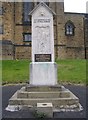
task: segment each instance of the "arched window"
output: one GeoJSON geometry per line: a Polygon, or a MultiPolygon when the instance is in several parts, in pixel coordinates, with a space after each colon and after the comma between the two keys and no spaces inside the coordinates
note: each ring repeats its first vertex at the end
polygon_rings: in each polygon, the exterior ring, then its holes
{"type": "Polygon", "coordinates": [[[65,35],[70,36],[74,36],[74,31],[75,27],[73,23],[70,21],[68,21],[65,25],[65,35]]]}

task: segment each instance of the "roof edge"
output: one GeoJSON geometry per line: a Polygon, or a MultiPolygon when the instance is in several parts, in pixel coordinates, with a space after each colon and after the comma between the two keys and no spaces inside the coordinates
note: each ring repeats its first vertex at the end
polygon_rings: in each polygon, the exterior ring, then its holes
{"type": "Polygon", "coordinates": [[[64,14],[73,14],[84,15],[88,15],[88,13],[82,13],[70,12],[64,12],[64,14]]]}

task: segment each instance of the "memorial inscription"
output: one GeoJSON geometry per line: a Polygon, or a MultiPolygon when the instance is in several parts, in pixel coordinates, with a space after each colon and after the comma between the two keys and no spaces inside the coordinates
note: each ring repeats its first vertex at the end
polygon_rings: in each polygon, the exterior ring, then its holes
{"type": "Polygon", "coordinates": [[[37,54],[46,54],[51,53],[51,46],[48,45],[51,43],[50,38],[50,34],[49,30],[50,32],[50,27],[48,26],[36,26],[35,30],[39,33],[36,34],[36,46],[37,50],[35,50],[39,53],[37,54]]]}
{"type": "Polygon", "coordinates": [[[35,62],[51,62],[51,54],[35,54],[35,62]]]}
{"type": "Polygon", "coordinates": [[[51,53],[51,46],[49,44],[51,43],[50,36],[50,24],[51,20],[50,19],[45,17],[46,18],[37,17],[39,18],[35,18],[34,21],[34,27],[35,33],[38,33],[34,35],[36,40],[36,46],[35,44],[36,48],[35,46],[36,50],[35,51],[39,54],[47,54],[51,53]]]}
{"type": "Polygon", "coordinates": [[[49,23],[50,21],[50,19],[34,19],[34,23],[49,23]]]}

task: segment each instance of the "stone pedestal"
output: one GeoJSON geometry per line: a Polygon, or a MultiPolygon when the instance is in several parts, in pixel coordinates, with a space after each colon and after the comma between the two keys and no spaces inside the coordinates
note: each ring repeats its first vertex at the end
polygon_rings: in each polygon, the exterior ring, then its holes
{"type": "Polygon", "coordinates": [[[41,86],[46,85],[56,85],[57,83],[57,67],[56,63],[48,62],[37,62],[35,63],[36,62],[30,64],[30,84],[33,85],[43,85],[41,86]]]}

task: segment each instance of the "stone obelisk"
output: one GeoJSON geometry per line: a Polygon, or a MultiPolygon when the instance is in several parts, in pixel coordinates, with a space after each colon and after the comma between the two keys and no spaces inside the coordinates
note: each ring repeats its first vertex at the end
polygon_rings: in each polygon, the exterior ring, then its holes
{"type": "Polygon", "coordinates": [[[38,7],[34,7],[36,8],[28,15],[32,15],[32,63],[30,65],[30,84],[33,85],[56,85],[57,83],[57,67],[55,62],[54,61],[54,37],[53,20],[53,15],[55,15],[55,14],[45,3],[41,2],[42,3],[36,6],[38,7]]]}

